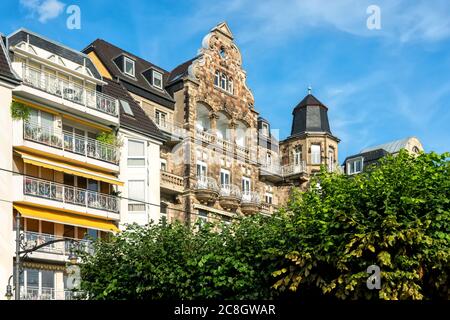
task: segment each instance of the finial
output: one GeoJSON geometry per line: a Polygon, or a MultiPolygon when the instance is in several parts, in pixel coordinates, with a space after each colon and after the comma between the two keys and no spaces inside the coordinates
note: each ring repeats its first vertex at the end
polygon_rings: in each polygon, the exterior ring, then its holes
{"type": "Polygon", "coordinates": [[[308,94],[310,95],[312,91],[312,88],[310,84],[308,87],[308,94]]]}

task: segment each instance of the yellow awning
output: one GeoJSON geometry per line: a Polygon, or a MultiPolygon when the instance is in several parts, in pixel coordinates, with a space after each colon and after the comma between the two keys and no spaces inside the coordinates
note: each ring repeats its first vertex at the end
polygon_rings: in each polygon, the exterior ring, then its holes
{"type": "Polygon", "coordinates": [[[22,156],[24,163],[28,163],[37,166],[55,170],[69,174],[80,176],[90,179],[97,180],[116,185],[123,186],[124,183],[111,174],[101,173],[95,171],[80,167],[78,167],[65,163],[47,159],[33,155],[20,151],[15,151],[22,156]]]}
{"type": "Polygon", "coordinates": [[[115,224],[111,221],[98,219],[91,217],[74,214],[47,209],[23,205],[21,204],[14,204],[14,208],[24,217],[64,224],[100,230],[111,232],[118,232],[119,230],[115,224]]]}

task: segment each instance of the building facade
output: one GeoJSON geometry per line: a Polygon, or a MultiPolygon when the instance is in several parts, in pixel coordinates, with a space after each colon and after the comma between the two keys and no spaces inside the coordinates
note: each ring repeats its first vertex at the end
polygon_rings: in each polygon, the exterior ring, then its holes
{"type": "MultiPolygon", "coordinates": [[[[0,288],[4,288],[13,269],[15,227],[13,218],[20,213],[25,246],[60,239],[75,240],[90,251],[90,240],[123,230],[130,223],[146,224],[163,219],[194,224],[197,220],[230,223],[237,217],[256,214],[269,215],[287,202],[293,188],[306,189],[312,176],[324,165],[332,172],[336,169],[339,139],[332,134],[328,118],[328,108],[309,92],[293,110],[291,135],[281,142],[267,119],[261,118],[255,107],[255,99],[247,84],[241,53],[227,24],[219,23],[205,36],[195,57],[169,71],[98,38],[80,52],[23,29],[3,38],[0,59],[0,101],[23,115],[12,117],[9,108],[1,108],[1,126],[10,133],[1,136],[0,144],[2,152],[0,178],[1,210],[8,213],[1,216],[0,288]]],[[[28,255],[24,261],[21,276],[21,291],[23,299],[70,299],[66,281],[66,264],[71,248],[63,241],[28,255]]]]}
{"type": "MultiPolygon", "coordinates": [[[[2,218],[8,221],[6,225],[10,240],[10,251],[1,253],[1,257],[13,266],[15,233],[14,216],[21,214],[22,249],[56,239],[76,240],[84,250],[91,250],[89,239],[107,236],[110,232],[117,232],[120,219],[120,199],[116,196],[123,183],[118,179],[120,152],[118,146],[107,142],[99,137],[114,137],[119,125],[118,100],[103,92],[106,85],[97,69],[86,55],[27,30],[21,28],[6,38],[7,50],[13,71],[22,82],[12,89],[11,96],[4,104],[2,121],[8,121],[4,128],[11,139],[1,143],[2,153],[10,156],[1,166],[12,171],[8,185],[9,191],[0,193],[11,202],[7,211],[2,211],[2,218]],[[28,110],[21,116],[11,117],[22,110],[28,110]]],[[[71,249],[70,242],[57,242],[30,254],[22,261],[20,277],[21,299],[70,299],[72,293],[66,288],[66,263],[71,249]]]]}
{"type": "Polygon", "coordinates": [[[348,175],[358,174],[364,171],[370,166],[375,164],[382,158],[388,155],[396,155],[403,149],[412,154],[416,155],[424,151],[422,144],[417,137],[408,137],[406,138],[397,140],[375,146],[365,148],[359,153],[348,157],[344,160],[343,167],[344,172],[348,175]]]}
{"type": "Polygon", "coordinates": [[[205,36],[196,56],[169,71],[100,39],[89,45],[83,52],[95,57],[94,62],[99,70],[103,70],[127,89],[129,93],[164,134],[166,140],[160,149],[160,210],[162,216],[192,223],[198,219],[230,222],[236,216],[259,213],[269,214],[286,201],[293,186],[305,188],[310,176],[320,169],[320,165],[328,165],[332,171],[336,164],[338,139],[331,134],[326,107],[309,93],[293,111],[294,115],[292,133],[286,140],[280,141],[273,135],[268,121],[260,117],[256,109],[253,95],[246,83],[246,73],[242,66],[242,57],[227,23],[220,23],[205,36]]]}

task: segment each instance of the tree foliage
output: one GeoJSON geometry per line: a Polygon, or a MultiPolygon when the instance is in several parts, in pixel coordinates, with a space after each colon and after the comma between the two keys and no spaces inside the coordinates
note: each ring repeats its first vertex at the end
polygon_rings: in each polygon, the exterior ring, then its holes
{"type": "Polygon", "coordinates": [[[81,266],[82,288],[93,299],[209,299],[270,299],[288,295],[300,297],[332,297],[342,299],[413,299],[450,298],[449,280],[450,258],[450,189],[449,154],[421,154],[417,158],[402,152],[394,157],[388,157],[364,173],[350,177],[324,171],[315,177],[320,184],[320,188],[312,188],[305,193],[296,192],[285,209],[270,217],[258,215],[242,218],[231,225],[197,225],[193,230],[182,224],[153,224],[143,227],[132,225],[125,231],[107,240],[96,243],[96,254],[84,256],[81,266]],[[381,268],[381,290],[369,290],[366,285],[367,267],[374,264],[381,268]]]}

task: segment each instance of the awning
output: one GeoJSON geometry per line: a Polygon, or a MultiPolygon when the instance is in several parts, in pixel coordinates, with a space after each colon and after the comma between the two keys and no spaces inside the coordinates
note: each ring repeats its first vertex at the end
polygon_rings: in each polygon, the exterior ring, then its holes
{"type": "Polygon", "coordinates": [[[24,205],[20,204],[14,204],[14,208],[24,217],[64,224],[106,231],[109,232],[118,232],[119,230],[115,224],[111,221],[98,219],[92,217],[57,211],[48,209],[29,206],[24,205]]]}
{"type": "Polygon", "coordinates": [[[15,151],[22,156],[24,163],[28,163],[37,166],[55,170],[69,174],[80,176],[90,179],[97,180],[116,185],[123,186],[124,183],[111,174],[101,173],[91,170],[52,160],[47,159],[40,157],[25,152],[19,151],[15,151]]]}

